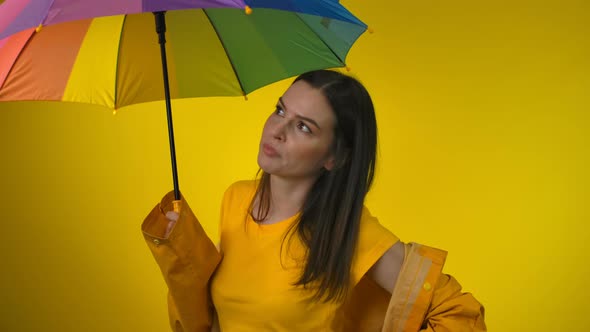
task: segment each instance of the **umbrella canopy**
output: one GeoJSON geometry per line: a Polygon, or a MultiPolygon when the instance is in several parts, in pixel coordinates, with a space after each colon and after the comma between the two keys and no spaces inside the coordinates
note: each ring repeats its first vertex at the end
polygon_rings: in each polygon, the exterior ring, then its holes
{"type": "Polygon", "coordinates": [[[238,0],[10,0],[0,3],[0,101],[36,100],[78,102],[102,105],[115,110],[128,105],[165,99],[167,115],[175,199],[180,200],[170,99],[175,98],[244,95],[264,85],[314,69],[345,66],[345,58],[354,41],[366,30],[366,25],[356,18],[335,0],[249,0],[245,2],[238,0]]]}
{"type": "Polygon", "coordinates": [[[166,13],[167,30],[166,35],[171,98],[243,95],[270,83],[310,70],[345,66],[345,58],[354,41],[366,30],[366,26],[335,1],[251,1],[252,13],[247,16],[245,3],[238,1],[66,1],[21,1],[7,1],[0,6],[0,101],[33,100],[65,101],[98,104],[114,109],[138,103],[163,100],[161,60],[152,13],[145,13],[81,19],[95,14],[104,15],[115,13],[173,9],[166,13]],[[177,10],[183,6],[236,7],[232,8],[197,8],[177,10]],[[79,6],[68,7],[67,3],[79,3],[88,2],[91,7],[79,6]]]}

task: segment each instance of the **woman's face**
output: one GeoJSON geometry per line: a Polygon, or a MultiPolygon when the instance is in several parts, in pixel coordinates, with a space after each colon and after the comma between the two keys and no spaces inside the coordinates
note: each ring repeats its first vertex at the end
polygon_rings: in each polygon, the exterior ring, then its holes
{"type": "Polygon", "coordinates": [[[321,172],[322,168],[331,169],[334,163],[331,149],[334,136],[335,116],[328,102],[319,90],[314,88],[305,81],[296,81],[279,99],[276,109],[269,117],[264,126],[260,143],[258,157],[258,164],[265,172],[274,176],[305,179],[316,178],[321,172]]]}

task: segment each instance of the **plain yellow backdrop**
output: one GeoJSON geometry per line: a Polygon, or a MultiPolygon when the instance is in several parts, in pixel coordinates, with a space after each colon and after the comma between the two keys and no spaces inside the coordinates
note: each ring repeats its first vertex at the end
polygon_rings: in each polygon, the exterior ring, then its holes
{"type": "MultiPolygon", "coordinates": [[[[590,131],[590,7],[588,1],[369,1],[349,0],[343,3],[376,31],[362,36],[349,55],[350,71],[370,89],[377,111],[380,141],[378,174],[367,204],[379,220],[403,240],[419,242],[446,249],[450,252],[445,271],[452,274],[485,305],[489,331],[589,331],[590,322],[587,318],[589,259],[590,131]]],[[[50,103],[1,103],[0,108],[0,146],[2,153],[0,185],[2,219],[0,331],[167,331],[166,289],[159,271],[138,229],[144,216],[172,186],[164,106],[161,102],[123,108],[117,115],[95,106],[50,103]]],[[[252,93],[248,98],[208,98],[173,102],[181,190],[213,239],[217,239],[217,220],[221,194],[232,181],[255,177],[258,139],[263,122],[290,81],[286,80],[252,93]]]]}

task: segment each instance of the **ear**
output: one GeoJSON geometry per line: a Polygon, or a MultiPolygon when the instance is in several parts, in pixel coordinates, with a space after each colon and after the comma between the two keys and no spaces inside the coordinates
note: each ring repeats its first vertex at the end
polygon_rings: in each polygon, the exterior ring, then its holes
{"type": "Polygon", "coordinates": [[[343,148],[345,149],[338,149],[341,151],[337,152],[334,152],[329,155],[324,164],[324,169],[328,170],[326,171],[331,171],[342,167],[348,162],[349,154],[349,149],[343,148]]]}
{"type": "Polygon", "coordinates": [[[334,170],[335,164],[336,164],[335,159],[333,155],[330,155],[324,164],[324,169],[328,170],[326,171],[331,171],[333,168],[334,170]]]}

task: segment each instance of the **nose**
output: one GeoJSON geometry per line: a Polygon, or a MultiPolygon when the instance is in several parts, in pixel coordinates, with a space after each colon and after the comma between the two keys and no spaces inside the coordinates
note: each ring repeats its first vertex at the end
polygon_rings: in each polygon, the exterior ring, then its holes
{"type": "Polygon", "coordinates": [[[282,120],[284,121],[278,120],[270,123],[270,132],[273,138],[280,141],[285,141],[286,137],[286,130],[288,123],[288,121],[282,120]]]}

